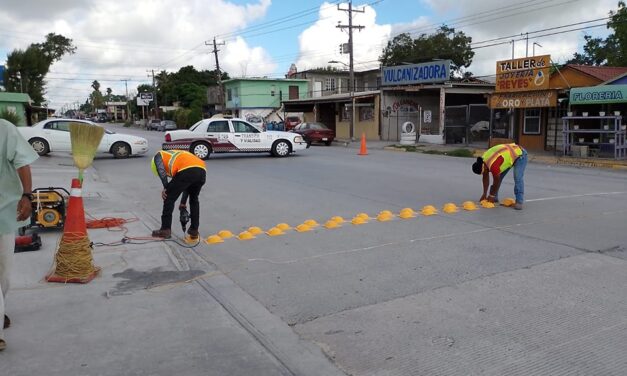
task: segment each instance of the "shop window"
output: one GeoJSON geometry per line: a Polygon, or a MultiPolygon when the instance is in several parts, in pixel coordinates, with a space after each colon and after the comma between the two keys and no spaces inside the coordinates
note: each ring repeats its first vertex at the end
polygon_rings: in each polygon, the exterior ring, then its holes
{"type": "Polygon", "coordinates": [[[524,123],[523,134],[537,135],[541,134],[541,109],[525,109],[524,118],[524,123]]]}
{"type": "Polygon", "coordinates": [[[227,99],[228,101],[232,101],[232,91],[231,89],[227,89],[227,99]]]}
{"type": "Polygon", "coordinates": [[[359,107],[359,120],[362,121],[370,121],[374,119],[374,108],[372,107],[359,107]]]}

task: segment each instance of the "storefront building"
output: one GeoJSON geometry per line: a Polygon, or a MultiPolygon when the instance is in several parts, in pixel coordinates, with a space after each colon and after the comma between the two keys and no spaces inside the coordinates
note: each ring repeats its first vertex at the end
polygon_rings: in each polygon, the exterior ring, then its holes
{"type": "Polygon", "coordinates": [[[493,92],[495,85],[482,81],[469,79],[463,80],[456,80],[451,77],[450,60],[441,60],[427,63],[386,67],[382,68],[381,83],[381,140],[398,141],[401,137],[404,123],[411,122],[418,131],[417,141],[436,144],[472,143],[481,146],[487,144],[490,113],[487,106],[487,95],[493,92]]]}

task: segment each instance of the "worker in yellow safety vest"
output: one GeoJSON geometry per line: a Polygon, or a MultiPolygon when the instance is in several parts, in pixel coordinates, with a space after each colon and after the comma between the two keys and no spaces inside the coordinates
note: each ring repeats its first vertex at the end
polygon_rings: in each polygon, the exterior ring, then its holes
{"type": "Polygon", "coordinates": [[[200,211],[198,198],[200,191],[206,180],[206,169],[204,161],[187,151],[173,150],[161,150],[155,154],[152,160],[151,166],[153,173],[161,179],[164,188],[161,195],[164,202],[161,219],[161,228],[152,232],[152,237],[167,238],[171,238],[171,233],[172,215],[176,201],[180,195],[184,192],[188,194],[190,209],[191,224],[187,233],[192,240],[199,240],[199,215],[200,211]],[[172,178],[169,182],[167,178],[172,178]]]}
{"type": "Polygon", "coordinates": [[[498,194],[501,183],[508,172],[513,168],[514,180],[514,191],[516,202],[514,206],[515,210],[522,210],[524,201],[524,173],[527,163],[527,153],[525,149],[514,143],[509,144],[503,144],[494,146],[487,150],[482,156],[477,158],[476,162],[471,166],[474,173],[483,176],[483,193],[480,200],[487,200],[490,202],[498,202],[498,194]],[[488,191],[490,180],[489,176],[491,172],[493,179],[492,185],[488,191]]]}

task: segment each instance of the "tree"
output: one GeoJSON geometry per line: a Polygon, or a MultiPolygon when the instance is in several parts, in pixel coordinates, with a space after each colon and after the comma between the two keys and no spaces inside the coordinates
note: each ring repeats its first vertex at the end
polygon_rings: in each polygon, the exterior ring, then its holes
{"type": "Polygon", "coordinates": [[[379,59],[381,63],[385,66],[401,65],[407,63],[416,63],[429,62],[435,60],[450,59],[452,62],[451,67],[451,71],[460,76],[465,74],[464,70],[471,65],[474,54],[471,48],[472,37],[467,36],[461,31],[456,32],[455,29],[443,25],[432,35],[421,34],[418,38],[414,39],[407,33],[399,34],[390,41],[384,49],[379,59]]]}
{"type": "Polygon", "coordinates": [[[100,89],[100,83],[96,80],[94,80],[90,86],[94,89],[92,93],[90,94],[89,99],[91,104],[93,108],[93,110],[96,110],[100,108],[104,105],[104,99],[99,89],[100,89]]]}
{"type": "Polygon", "coordinates": [[[51,33],[46,36],[46,40],[42,43],[33,43],[24,50],[16,49],[9,53],[7,57],[5,76],[6,87],[7,91],[24,92],[28,94],[35,104],[39,105],[46,100],[44,99],[45,89],[45,78],[51,67],[54,62],[59,61],[64,55],[75,53],[76,47],[72,45],[72,40],[60,35],[51,33]]]}
{"type": "Polygon", "coordinates": [[[627,66],[627,8],[624,1],[618,1],[618,10],[609,12],[610,19],[607,23],[607,28],[613,31],[607,38],[594,38],[588,35],[584,36],[585,44],[583,48],[583,53],[576,52],[571,59],[567,61],[567,64],[579,64],[601,66],[601,65],[616,66],[627,66]]]}

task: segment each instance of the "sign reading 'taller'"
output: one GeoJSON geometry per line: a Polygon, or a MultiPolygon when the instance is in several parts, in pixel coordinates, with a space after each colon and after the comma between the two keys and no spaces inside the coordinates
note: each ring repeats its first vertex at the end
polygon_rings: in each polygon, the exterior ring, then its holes
{"type": "Polygon", "coordinates": [[[538,56],[508,60],[498,61],[496,65],[496,92],[511,92],[532,91],[545,90],[549,89],[549,79],[550,55],[538,56]]]}

